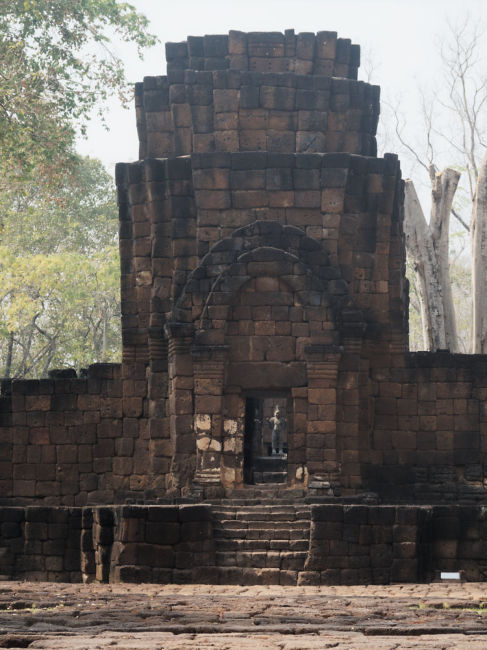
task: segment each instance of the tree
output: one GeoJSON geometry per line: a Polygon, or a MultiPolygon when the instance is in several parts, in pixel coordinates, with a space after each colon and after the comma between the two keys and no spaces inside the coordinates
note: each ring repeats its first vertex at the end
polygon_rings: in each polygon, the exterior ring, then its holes
{"type": "Polygon", "coordinates": [[[5,360],[1,375],[18,377],[45,376],[51,367],[67,366],[78,367],[97,361],[119,360],[119,301],[118,297],[119,281],[117,248],[112,246],[91,257],[76,253],[27,255],[23,257],[10,256],[7,250],[0,247],[0,279],[2,307],[0,325],[2,355],[5,360]]]}
{"type": "MultiPolygon", "coordinates": [[[[468,236],[460,231],[451,234],[450,243],[451,247],[449,265],[450,276],[457,331],[457,352],[468,353],[471,349],[472,292],[471,285],[471,271],[469,261],[465,254],[469,247],[468,236]]],[[[412,351],[425,349],[424,341],[423,322],[418,282],[420,277],[415,271],[412,256],[408,254],[406,273],[409,280],[409,347],[412,351]]]]}
{"type": "Polygon", "coordinates": [[[95,107],[102,121],[105,100],[115,93],[126,103],[132,92],[126,81],[123,65],[111,42],[116,37],[135,44],[139,53],[157,41],[147,30],[148,21],[129,4],[113,0],[0,0],[0,374],[18,377],[45,375],[51,366],[81,366],[96,361],[117,360],[120,352],[119,267],[116,240],[117,221],[113,183],[99,161],[79,158],[74,151],[75,136],[83,134],[95,107]]]}
{"type": "Polygon", "coordinates": [[[71,166],[59,180],[58,184],[47,191],[42,180],[29,180],[24,183],[21,191],[16,187],[0,192],[0,209],[3,216],[3,224],[0,240],[14,255],[59,253],[73,251],[88,255],[93,254],[105,247],[117,243],[118,218],[113,180],[99,160],[73,155],[71,166]]]}
{"type": "Polygon", "coordinates": [[[83,133],[93,108],[98,106],[100,118],[103,118],[103,103],[112,93],[118,93],[122,101],[127,101],[129,94],[122,63],[113,49],[111,39],[113,35],[135,44],[140,55],[142,49],[155,43],[156,38],[147,31],[148,21],[129,4],[114,0],[0,0],[0,168],[1,174],[0,191],[15,183],[22,184],[29,175],[56,182],[63,173],[67,162],[72,160],[75,133],[83,133]]]}
{"type": "Polygon", "coordinates": [[[8,377],[32,377],[45,375],[51,367],[67,366],[80,367],[96,361],[118,361],[120,354],[120,310],[119,291],[120,283],[118,251],[116,240],[118,221],[113,181],[99,161],[78,157],[71,173],[66,176],[65,184],[53,189],[49,199],[37,193],[35,182],[30,183],[25,194],[19,197],[13,192],[3,195],[5,219],[3,241],[0,247],[0,375],[8,377]],[[6,200],[8,195],[12,201],[9,205],[6,200]]]}
{"type": "Polygon", "coordinates": [[[461,175],[450,167],[438,173],[432,164],[430,170],[432,188],[431,211],[429,223],[427,223],[412,180],[405,180],[405,214],[404,225],[407,249],[414,263],[414,269],[418,277],[418,295],[421,313],[424,345],[428,349],[449,349],[454,353],[457,349],[457,332],[450,277],[449,246],[450,215],[454,195],[461,175]]]}
{"type": "Polygon", "coordinates": [[[473,353],[487,354],[487,150],[479,169],[471,222],[472,256],[473,261],[472,274],[473,315],[472,348],[473,353]]]}
{"type": "Polygon", "coordinates": [[[485,266],[487,243],[487,202],[481,200],[479,168],[479,156],[486,144],[483,135],[486,131],[487,79],[480,64],[479,49],[481,30],[467,19],[461,26],[449,25],[450,35],[440,51],[444,74],[441,86],[433,91],[432,95],[421,94],[422,115],[425,126],[423,146],[413,146],[404,134],[398,111],[394,111],[397,138],[404,149],[420,167],[427,171],[431,187],[431,218],[427,225],[412,181],[407,179],[405,187],[405,229],[407,246],[417,277],[418,298],[421,305],[425,349],[449,348],[452,352],[459,349],[451,287],[449,251],[450,213],[471,236],[473,265],[472,288],[474,329],[471,350],[475,352],[487,351],[487,318],[485,266]],[[439,173],[442,149],[451,160],[456,159],[458,165],[446,167],[439,173]],[[460,171],[464,180],[460,181],[460,171]]]}

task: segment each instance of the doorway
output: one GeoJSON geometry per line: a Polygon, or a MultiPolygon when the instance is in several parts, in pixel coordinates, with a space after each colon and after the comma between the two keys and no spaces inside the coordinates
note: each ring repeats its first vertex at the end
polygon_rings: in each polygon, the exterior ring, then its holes
{"type": "Polygon", "coordinates": [[[244,449],[244,480],[245,484],[283,483],[287,482],[287,461],[289,425],[290,421],[287,396],[282,393],[253,393],[246,396],[245,411],[244,449]]]}

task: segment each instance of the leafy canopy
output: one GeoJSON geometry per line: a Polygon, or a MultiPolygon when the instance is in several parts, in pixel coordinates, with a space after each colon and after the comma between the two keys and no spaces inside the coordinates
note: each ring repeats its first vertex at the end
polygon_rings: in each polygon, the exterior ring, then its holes
{"type": "Polygon", "coordinates": [[[0,239],[0,376],[27,377],[45,376],[51,367],[85,366],[96,361],[118,361],[120,356],[120,270],[117,240],[118,217],[113,180],[99,161],[77,156],[72,168],[51,191],[48,196],[40,192],[42,181],[29,180],[25,193],[19,195],[14,191],[0,193],[0,207],[4,222],[3,233],[0,239]]]}
{"type": "Polygon", "coordinates": [[[112,178],[99,160],[73,155],[71,166],[60,179],[59,183],[52,187],[46,193],[42,180],[30,179],[24,183],[22,192],[18,192],[16,187],[0,192],[0,212],[2,216],[2,228],[0,232],[0,242],[17,256],[69,252],[78,252],[85,255],[93,254],[106,247],[117,243],[118,217],[116,203],[115,189],[112,178]]]}
{"type": "Polygon", "coordinates": [[[26,177],[42,174],[48,180],[56,180],[71,156],[75,133],[84,133],[91,112],[96,106],[102,120],[104,101],[115,92],[126,103],[130,94],[122,63],[113,46],[113,38],[134,43],[140,56],[143,49],[155,44],[156,38],[147,31],[149,21],[128,3],[112,0],[0,0],[0,152],[1,190],[9,183],[24,181],[26,177]]]}
{"type": "Polygon", "coordinates": [[[75,135],[83,135],[94,108],[103,122],[106,99],[116,93],[123,103],[131,97],[122,62],[116,53],[114,42],[126,41],[134,44],[140,56],[143,49],[156,43],[156,38],[148,32],[148,21],[129,4],[115,0],[0,0],[0,376],[29,377],[45,375],[49,368],[68,365],[78,366],[105,360],[117,360],[120,353],[120,276],[116,235],[118,222],[113,182],[100,162],[78,156],[74,151],[75,135]]]}

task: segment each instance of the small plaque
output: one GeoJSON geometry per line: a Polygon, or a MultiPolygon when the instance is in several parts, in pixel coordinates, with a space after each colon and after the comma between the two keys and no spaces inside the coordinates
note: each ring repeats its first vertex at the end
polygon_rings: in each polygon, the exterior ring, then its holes
{"type": "Polygon", "coordinates": [[[460,572],[441,572],[440,575],[440,579],[443,580],[459,580],[461,579],[460,572]]]}

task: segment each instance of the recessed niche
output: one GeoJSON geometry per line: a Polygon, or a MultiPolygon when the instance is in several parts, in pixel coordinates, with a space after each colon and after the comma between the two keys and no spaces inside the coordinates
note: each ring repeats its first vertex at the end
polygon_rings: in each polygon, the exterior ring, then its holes
{"type": "Polygon", "coordinates": [[[244,481],[248,484],[273,483],[285,483],[287,478],[287,466],[288,436],[290,421],[287,396],[281,393],[264,394],[253,394],[246,397],[246,406],[244,444],[244,481]]]}

